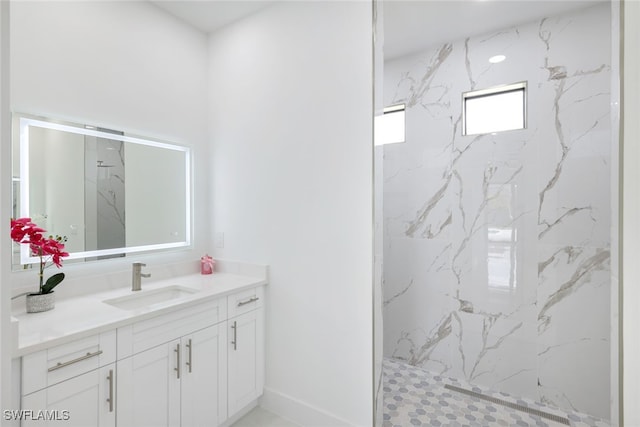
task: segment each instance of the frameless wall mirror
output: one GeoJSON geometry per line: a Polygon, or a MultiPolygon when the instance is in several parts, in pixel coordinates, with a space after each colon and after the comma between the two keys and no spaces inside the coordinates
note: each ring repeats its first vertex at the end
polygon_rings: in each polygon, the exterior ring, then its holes
{"type": "MultiPolygon", "coordinates": [[[[50,234],[66,237],[66,249],[70,254],[68,259],[93,260],[125,256],[129,253],[189,246],[191,241],[190,150],[186,147],[141,137],[128,135],[123,132],[92,126],[67,123],[21,115],[14,115],[13,196],[14,217],[29,217],[50,234]]],[[[37,258],[31,257],[27,245],[14,245],[14,267],[37,262],[37,258]]]]}

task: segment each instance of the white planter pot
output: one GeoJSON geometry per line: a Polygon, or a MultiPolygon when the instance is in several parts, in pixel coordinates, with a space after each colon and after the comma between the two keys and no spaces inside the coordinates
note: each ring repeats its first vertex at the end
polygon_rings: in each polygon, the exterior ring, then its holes
{"type": "Polygon", "coordinates": [[[34,313],[47,311],[53,309],[55,306],[55,294],[52,292],[45,294],[28,294],[26,297],[26,309],[27,313],[34,313]]]}

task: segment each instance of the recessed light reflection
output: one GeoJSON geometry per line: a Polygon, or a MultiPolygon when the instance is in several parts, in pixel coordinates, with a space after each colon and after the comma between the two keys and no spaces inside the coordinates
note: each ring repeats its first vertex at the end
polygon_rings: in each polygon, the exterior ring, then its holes
{"type": "Polygon", "coordinates": [[[506,56],[502,55],[496,55],[489,58],[489,62],[494,64],[499,63],[505,60],[506,58],[506,56]]]}

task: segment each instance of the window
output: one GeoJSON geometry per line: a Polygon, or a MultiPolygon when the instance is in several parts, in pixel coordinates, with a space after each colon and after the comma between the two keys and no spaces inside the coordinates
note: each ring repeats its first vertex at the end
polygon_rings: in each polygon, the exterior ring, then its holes
{"type": "Polygon", "coordinates": [[[374,139],[374,143],[376,146],[385,144],[405,142],[405,104],[398,104],[384,108],[383,114],[375,117],[374,139]]]}
{"type": "Polygon", "coordinates": [[[463,93],[463,135],[471,135],[491,133],[509,130],[522,129],[526,128],[526,81],[514,84],[488,89],[463,93]]]}

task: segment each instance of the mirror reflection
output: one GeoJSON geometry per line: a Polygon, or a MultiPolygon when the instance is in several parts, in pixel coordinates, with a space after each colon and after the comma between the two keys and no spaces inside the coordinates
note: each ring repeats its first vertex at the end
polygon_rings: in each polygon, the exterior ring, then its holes
{"type": "MultiPolygon", "coordinates": [[[[144,138],[127,135],[123,132],[93,126],[64,123],[21,115],[15,118],[14,123],[18,128],[18,149],[14,151],[14,217],[29,217],[50,234],[67,237],[66,246],[71,259],[92,260],[126,256],[127,253],[186,246],[190,245],[190,153],[188,148],[144,138]]],[[[25,244],[21,246],[19,260],[14,259],[14,264],[28,264],[35,261],[25,244]]]]}

